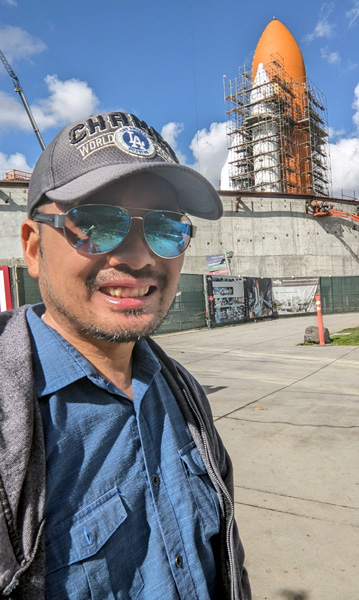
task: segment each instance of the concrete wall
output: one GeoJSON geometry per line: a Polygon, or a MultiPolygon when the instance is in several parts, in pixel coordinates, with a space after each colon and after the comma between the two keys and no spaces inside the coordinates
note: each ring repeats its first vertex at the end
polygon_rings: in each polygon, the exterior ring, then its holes
{"type": "MultiPolygon", "coordinates": [[[[345,218],[332,217],[314,218],[311,214],[307,214],[305,198],[297,198],[286,196],[272,198],[258,197],[242,197],[238,203],[235,195],[231,196],[221,195],[224,206],[224,215],[221,220],[212,222],[195,218],[191,219],[197,227],[197,234],[186,254],[183,273],[207,273],[205,256],[233,250],[234,256],[231,262],[232,274],[244,276],[272,277],[331,276],[346,276],[359,275],[359,224],[345,218]]],[[[23,264],[20,240],[20,226],[26,215],[27,188],[4,188],[0,186],[0,264],[23,264]]],[[[347,212],[355,211],[352,205],[335,203],[335,208],[347,212]]]]}
{"type": "Polygon", "coordinates": [[[27,188],[14,188],[2,187],[0,186],[0,264],[5,265],[10,265],[24,262],[22,256],[22,249],[20,239],[20,230],[21,224],[26,217],[27,188]]]}
{"type": "MultiPolygon", "coordinates": [[[[350,276],[359,274],[359,223],[346,218],[330,217],[314,218],[311,213],[307,214],[305,198],[293,198],[286,196],[278,198],[242,197],[237,204],[236,196],[222,196],[224,207],[224,215],[221,220],[212,222],[194,218],[193,222],[197,227],[197,234],[186,254],[184,269],[184,273],[207,273],[205,256],[233,250],[234,254],[231,263],[232,274],[244,276],[275,277],[308,276],[350,276]]],[[[353,206],[336,202],[334,208],[348,212],[355,212],[353,206]]]]}

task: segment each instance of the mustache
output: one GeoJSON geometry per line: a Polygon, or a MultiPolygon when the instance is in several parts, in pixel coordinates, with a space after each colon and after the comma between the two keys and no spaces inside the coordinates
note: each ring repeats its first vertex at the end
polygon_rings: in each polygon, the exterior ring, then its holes
{"type": "Polygon", "coordinates": [[[86,280],[86,288],[91,293],[100,286],[104,281],[108,282],[117,279],[119,274],[124,274],[128,275],[134,279],[148,278],[154,280],[157,284],[159,289],[162,291],[168,286],[168,278],[166,274],[153,271],[149,266],[135,271],[126,265],[121,265],[120,267],[106,271],[106,274],[100,275],[97,273],[89,274],[86,280]]]}

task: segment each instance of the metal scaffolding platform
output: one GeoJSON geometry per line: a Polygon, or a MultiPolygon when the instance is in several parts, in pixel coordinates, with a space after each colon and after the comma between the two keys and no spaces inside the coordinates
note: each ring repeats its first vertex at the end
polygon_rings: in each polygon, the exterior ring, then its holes
{"type": "Polygon", "coordinates": [[[283,59],[279,54],[275,54],[272,61],[258,69],[255,78],[246,67],[241,67],[237,78],[226,81],[225,86],[228,144],[228,172],[231,188],[256,192],[272,192],[313,194],[320,196],[331,196],[331,180],[328,137],[328,122],[325,95],[308,80],[299,84],[286,73],[283,59]]]}

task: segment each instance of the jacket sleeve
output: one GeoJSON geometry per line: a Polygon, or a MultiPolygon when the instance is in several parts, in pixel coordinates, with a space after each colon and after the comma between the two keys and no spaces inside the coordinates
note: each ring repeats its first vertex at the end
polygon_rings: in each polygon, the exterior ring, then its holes
{"type": "Polygon", "coordinates": [[[0,313],[0,412],[1,416],[0,473],[0,598],[31,600],[41,600],[45,597],[44,590],[44,569],[45,565],[43,543],[45,492],[45,451],[41,415],[36,396],[32,368],[31,345],[25,316],[27,307],[6,313],[0,313]]]}

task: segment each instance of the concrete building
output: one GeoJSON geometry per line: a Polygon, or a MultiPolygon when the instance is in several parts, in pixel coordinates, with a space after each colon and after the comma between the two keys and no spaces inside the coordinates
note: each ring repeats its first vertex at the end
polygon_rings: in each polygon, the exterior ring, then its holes
{"type": "Polygon", "coordinates": [[[350,276],[359,275],[359,201],[347,201],[340,199],[327,199],[333,211],[342,211],[343,215],[323,216],[315,217],[312,204],[323,199],[293,194],[234,192],[236,191],[219,191],[224,205],[224,215],[220,221],[208,221],[193,219],[197,229],[196,236],[186,253],[184,267],[184,273],[207,273],[206,256],[220,254],[230,251],[234,253],[231,263],[231,274],[252,277],[269,277],[350,276]]]}
{"type": "Polygon", "coordinates": [[[28,185],[30,177],[30,174],[19,172],[21,171],[11,171],[4,176],[0,181],[0,265],[6,265],[10,266],[18,264],[25,264],[22,257],[22,249],[20,239],[20,227],[22,222],[26,217],[26,209],[28,185]]]}

